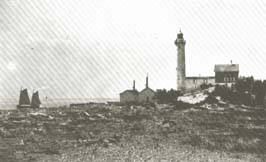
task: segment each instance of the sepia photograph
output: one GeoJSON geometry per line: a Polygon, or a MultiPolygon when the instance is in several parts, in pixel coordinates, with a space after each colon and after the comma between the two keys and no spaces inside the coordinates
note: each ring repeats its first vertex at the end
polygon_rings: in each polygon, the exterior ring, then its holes
{"type": "Polygon", "coordinates": [[[93,0],[0,0],[0,162],[266,162],[266,1],[260,0],[253,1],[245,0],[93,0]]]}

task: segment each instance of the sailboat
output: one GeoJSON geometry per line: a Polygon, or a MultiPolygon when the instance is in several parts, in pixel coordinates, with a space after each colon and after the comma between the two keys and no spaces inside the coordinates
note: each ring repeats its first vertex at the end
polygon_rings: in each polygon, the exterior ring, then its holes
{"type": "Polygon", "coordinates": [[[30,108],[31,107],[30,100],[28,94],[27,89],[24,89],[20,91],[19,104],[18,103],[17,108],[30,108]]]}
{"type": "Polygon", "coordinates": [[[33,92],[31,103],[31,108],[40,108],[41,103],[39,97],[38,91],[37,90],[34,94],[33,92]]]}

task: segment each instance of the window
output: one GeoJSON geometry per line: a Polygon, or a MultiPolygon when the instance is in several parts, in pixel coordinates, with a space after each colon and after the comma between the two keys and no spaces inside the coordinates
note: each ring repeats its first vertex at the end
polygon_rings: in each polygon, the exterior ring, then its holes
{"type": "Polygon", "coordinates": [[[224,82],[230,82],[230,77],[224,77],[224,82]]]}

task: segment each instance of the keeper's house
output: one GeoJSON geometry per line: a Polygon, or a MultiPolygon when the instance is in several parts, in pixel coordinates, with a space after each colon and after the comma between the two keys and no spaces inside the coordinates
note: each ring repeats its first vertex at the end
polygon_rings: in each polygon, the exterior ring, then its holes
{"type": "Polygon", "coordinates": [[[239,65],[237,64],[218,64],[217,66],[216,64],[214,69],[215,75],[215,83],[235,83],[237,81],[239,73],[239,65]]]}

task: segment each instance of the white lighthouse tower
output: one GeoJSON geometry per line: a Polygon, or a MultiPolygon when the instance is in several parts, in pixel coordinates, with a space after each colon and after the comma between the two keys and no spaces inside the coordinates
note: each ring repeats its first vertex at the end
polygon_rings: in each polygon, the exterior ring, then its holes
{"type": "Polygon", "coordinates": [[[177,90],[180,91],[184,92],[186,89],[185,83],[186,75],[185,58],[185,46],[186,42],[183,37],[183,33],[180,31],[181,32],[177,34],[177,38],[175,42],[175,44],[177,47],[177,79],[177,90]]]}

